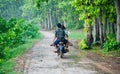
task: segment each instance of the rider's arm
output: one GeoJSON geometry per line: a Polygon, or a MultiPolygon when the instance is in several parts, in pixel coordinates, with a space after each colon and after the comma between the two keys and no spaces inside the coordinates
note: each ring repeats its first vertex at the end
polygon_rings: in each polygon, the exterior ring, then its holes
{"type": "Polygon", "coordinates": [[[57,37],[55,36],[53,40],[53,43],[57,37]]]}
{"type": "Polygon", "coordinates": [[[68,35],[66,35],[66,39],[68,40],[68,35]]]}
{"type": "Polygon", "coordinates": [[[55,35],[53,41],[54,42],[57,37],[57,31],[55,31],[55,35]]]}
{"type": "Polygon", "coordinates": [[[68,34],[65,30],[65,34],[67,41],[68,39],[68,34]]]}

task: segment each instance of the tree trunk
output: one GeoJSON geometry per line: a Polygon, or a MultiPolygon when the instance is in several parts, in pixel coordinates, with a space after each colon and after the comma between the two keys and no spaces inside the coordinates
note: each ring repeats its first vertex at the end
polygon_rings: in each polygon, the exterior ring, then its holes
{"type": "Polygon", "coordinates": [[[116,41],[119,42],[120,42],[120,0],[114,0],[115,5],[116,9],[117,17],[117,23],[116,21],[117,25],[117,34],[116,41]]]}
{"type": "Polygon", "coordinates": [[[108,26],[108,34],[110,34],[110,28],[111,26],[109,21],[108,26]]]}
{"type": "Polygon", "coordinates": [[[58,19],[59,21],[57,11],[57,9],[55,12],[55,25],[59,22],[58,19]]]}
{"type": "Polygon", "coordinates": [[[107,13],[106,9],[104,9],[105,17],[104,16],[104,21],[103,34],[104,40],[103,41],[105,42],[107,38],[106,36],[107,24],[107,13]]]}
{"type": "Polygon", "coordinates": [[[64,20],[64,25],[66,28],[66,20],[64,20]]]}
{"type": "Polygon", "coordinates": [[[48,20],[47,24],[48,22],[48,26],[47,30],[50,30],[50,24],[49,15],[49,11],[48,13],[48,17],[47,22],[48,20]]]}
{"type": "Polygon", "coordinates": [[[45,29],[47,29],[47,18],[45,18],[45,29]]]}
{"type": "Polygon", "coordinates": [[[52,20],[53,20],[53,28],[55,28],[56,24],[56,18],[54,13],[52,20]]]}
{"type": "MultiPolygon", "coordinates": [[[[65,27],[67,27],[67,23],[65,18],[63,21],[65,27]]],[[[64,15],[66,17],[67,17],[65,13],[64,15]]]]}
{"type": "Polygon", "coordinates": [[[94,20],[94,43],[95,43],[100,40],[99,35],[99,28],[98,19],[96,17],[94,20]]]}
{"type": "Polygon", "coordinates": [[[87,33],[87,37],[86,41],[87,39],[87,44],[88,48],[90,48],[93,42],[93,38],[92,31],[92,26],[91,25],[87,25],[89,26],[87,27],[88,29],[87,33]]]}
{"type": "Polygon", "coordinates": [[[101,46],[103,46],[103,31],[102,18],[102,12],[100,8],[99,17],[99,28],[100,40],[101,46]]]}
{"type": "Polygon", "coordinates": [[[42,25],[40,25],[43,30],[44,26],[44,21],[42,19],[41,24],[42,25]]]}
{"type": "Polygon", "coordinates": [[[50,9],[50,22],[51,26],[50,29],[54,28],[53,27],[52,20],[52,11],[50,9]]]}
{"type": "Polygon", "coordinates": [[[114,24],[115,34],[117,31],[117,26],[115,21],[114,24]]]}
{"type": "Polygon", "coordinates": [[[58,22],[61,23],[62,22],[61,19],[62,13],[60,9],[58,11],[58,17],[57,15],[58,19],[58,22]]]}
{"type": "Polygon", "coordinates": [[[52,28],[55,28],[56,24],[56,9],[53,11],[52,12],[51,18],[52,22],[52,28]]]}
{"type": "Polygon", "coordinates": [[[113,34],[117,33],[115,31],[115,25],[116,24],[112,23],[112,34],[113,34]]]}

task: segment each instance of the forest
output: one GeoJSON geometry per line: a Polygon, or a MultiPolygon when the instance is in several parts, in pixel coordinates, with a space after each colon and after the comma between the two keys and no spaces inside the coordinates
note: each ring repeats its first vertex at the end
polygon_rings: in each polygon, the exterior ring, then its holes
{"type": "MultiPolygon", "coordinates": [[[[54,30],[56,29],[56,25],[57,23],[61,23],[65,26],[67,30],[72,31],[79,30],[83,30],[85,34],[85,37],[79,41],[78,45],[81,49],[86,50],[91,49],[95,46],[96,47],[100,47],[100,49],[105,51],[107,52],[111,51],[115,51],[120,52],[120,0],[0,0],[0,74],[6,74],[7,70],[4,70],[3,65],[3,63],[17,56],[11,55],[15,52],[19,51],[14,49],[28,42],[30,40],[28,39],[42,38],[41,33],[39,33],[39,30],[42,29],[50,31],[50,30],[54,30]]],[[[80,31],[79,34],[81,33],[80,31]]]]}
{"type": "Polygon", "coordinates": [[[53,0],[45,0],[48,2],[45,2],[41,3],[40,0],[35,0],[36,4],[36,6],[40,9],[41,13],[39,16],[40,18],[41,27],[46,29],[49,30],[53,29],[55,27],[56,23],[60,22],[66,26],[68,30],[75,30],[84,28],[85,33],[86,37],[79,43],[80,48],[84,49],[88,49],[92,47],[92,45],[101,45],[99,46],[107,51],[114,49],[119,49],[120,47],[120,1],[118,0],[94,0],[64,0],[66,1],[61,0],[57,1],[53,0]]]}

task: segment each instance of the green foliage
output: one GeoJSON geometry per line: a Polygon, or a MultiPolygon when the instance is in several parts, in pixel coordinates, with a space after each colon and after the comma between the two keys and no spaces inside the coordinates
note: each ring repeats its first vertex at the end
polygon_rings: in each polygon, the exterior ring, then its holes
{"type": "Polygon", "coordinates": [[[14,69],[15,64],[16,66],[16,62],[12,60],[7,61],[5,63],[5,61],[1,64],[0,69],[0,74],[16,74],[16,73],[14,69]]]}
{"type": "Polygon", "coordinates": [[[120,42],[116,42],[115,39],[116,35],[114,34],[110,34],[107,36],[108,40],[104,43],[103,49],[104,48],[103,50],[105,51],[109,51],[116,50],[120,49],[120,42]]]}
{"type": "Polygon", "coordinates": [[[94,47],[90,50],[88,50],[89,52],[96,53],[103,56],[108,57],[120,57],[120,49],[112,51],[107,52],[101,49],[101,47],[95,47],[97,46],[94,47]]]}
{"type": "Polygon", "coordinates": [[[0,33],[3,32],[7,31],[6,30],[6,20],[0,17],[0,33]]]}
{"type": "Polygon", "coordinates": [[[14,27],[17,22],[17,19],[13,18],[12,18],[8,21],[7,28],[8,29],[9,29],[13,27],[14,27]]]}
{"type": "Polygon", "coordinates": [[[41,2],[48,2],[50,0],[32,0],[35,1],[36,7],[38,7],[39,8],[41,4],[41,2]]]}
{"type": "MultiPolygon", "coordinates": [[[[38,0],[38,2],[41,7],[39,10],[39,12],[42,14],[38,14],[40,17],[39,16],[41,24],[44,25],[45,25],[44,23],[46,23],[46,26],[47,25],[50,25],[48,24],[47,23],[50,23],[51,26],[51,22],[52,23],[52,27],[55,27],[56,23],[60,22],[61,23],[65,25],[68,29],[79,29],[83,28],[83,24],[84,22],[83,21],[79,21],[79,14],[77,13],[75,13],[75,8],[71,6],[71,1],[73,0],[57,0],[59,1],[55,0],[48,0],[48,2],[42,2],[40,4],[40,1],[41,0],[38,0]],[[49,21],[50,18],[51,20],[52,21],[48,22],[49,21]]],[[[42,28],[47,28],[45,26],[42,28]]]]}
{"type": "MultiPolygon", "coordinates": [[[[80,15],[79,18],[80,20],[84,20],[85,21],[85,25],[91,24],[92,26],[94,23],[94,19],[99,17],[99,13],[102,13],[102,17],[103,19],[105,15],[106,16],[109,18],[106,18],[110,21],[108,22],[113,22],[111,23],[115,22],[116,18],[116,12],[114,4],[114,1],[112,0],[93,0],[95,1],[91,0],[75,0],[73,1],[72,2],[72,6],[74,6],[76,11],[80,12],[79,15],[80,15]],[[104,11],[106,10],[107,14],[107,16],[104,11]]],[[[101,21],[104,22],[104,19],[101,21]]]]}
{"type": "Polygon", "coordinates": [[[10,71],[13,71],[14,68],[12,67],[16,64],[12,64],[12,61],[10,64],[5,61],[8,61],[10,59],[20,55],[26,51],[25,49],[30,48],[32,47],[33,43],[34,42],[37,40],[28,41],[28,39],[35,38],[39,36],[40,36],[39,29],[39,28],[36,24],[36,26],[32,24],[27,24],[24,19],[19,19],[11,18],[10,20],[6,21],[5,19],[1,18],[0,19],[0,26],[1,24],[0,29],[0,74],[5,74],[9,72],[9,74],[17,74],[13,72],[10,71]],[[27,45],[24,44],[27,43],[27,45]]]}
{"type": "Polygon", "coordinates": [[[118,42],[111,40],[107,40],[104,44],[103,48],[105,48],[102,50],[107,51],[118,50],[120,47],[120,42],[118,42]]]}
{"type": "Polygon", "coordinates": [[[0,18],[0,25],[1,23],[0,30],[0,60],[1,58],[8,59],[8,56],[7,58],[5,57],[9,51],[13,49],[13,48],[25,43],[28,38],[34,38],[38,36],[39,34],[39,29],[38,27],[31,24],[28,24],[24,21],[26,20],[20,19],[18,19],[18,20],[14,18],[11,18],[8,22],[2,18],[0,18]]]}
{"type": "Polygon", "coordinates": [[[85,39],[82,39],[78,44],[79,48],[84,49],[88,49],[88,47],[85,39]]]}
{"type": "MultiPolygon", "coordinates": [[[[101,17],[101,24],[103,24],[102,28],[104,29],[101,29],[103,31],[103,35],[105,31],[106,33],[104,34],[107,34],[107,31],[105,29],[107,29],[107,27],[105,27],[105,24],[106,20],[104,19],[107,19],[107,22],[111,23],[115,23],[116,19],[117,15],[116,17],[116,12],[114,2],[114,0],[74,0],[73,2],[72,0],[72,5],[78,13],[79,15],[79,19],[84,21],[85,31],[90,31],[88,30],[89,26],[90,25],[94,25],[95,22],[93,21],[96,19],[100,19],[101,17]]],[[[120,47],[120,43],[117,43],[115,38],[117,37],[114,35],[106,35],[108,36],[107,38],[108,40],[104,43],[103,47],[104,45],[104,50],[106,51],[110,51],[114,49],[119,49],[120,47]]],[[[94,44],[98,43],[99,42],[95,42],[94,44]]],[[[100,24],[100,21],[99,22],[100,24]]]]}
{"type": "Polygon", "coordinates": [[[69,21],[67,25],[67,28],[70,29],[76,30],[84,28],[83,27],[84,22],[80,20],[80,21],[75,22],[71,22],[69,21]]]}
{"type": "Polygon", "coordinates": [[[15,67],[16,63],[16,60],[14,59],[10,59],[13,58],[17,57],[21,55],[26,51],[30,49],[33,45],[34,43],[40,39],[41,39],[42,36],[41,36],[38,38],[26,40],[28,41],[24,44],[12,49],[13,50],[10,50],[8,49],[10,48],[6,47],[6,50],[8,50],[6,56],[5,57],[9,59],[7,60],[0,59],[0,74],[20,74],[15,72],[17,71],[13,69],[17,68],[15,67]]]}
{"type": "Polygon", "coordinates": [[[25,36],[26,34],[29,38],[33,38],[37,37],[40,33],[38,32],[40,28],[36,25],[28,24],[29,26],[25,33],[25,36]]]}
{"type": "Polygon", "coordinates": [[[105,42],[104,45],[104,51],[107,51],[116,50],[120,49],[120,42],[112,41],[110,40],[109,42],[109,40],[105,42]]]}
{"type": "Polygon", "coordinates": [[[22,10],[18,9],[21,8],[19,7],[23,5],[25,0],[0,0],[0,16],[3,17],[8,20],[9,19],[12,17],[17,18],[21,18],[22,10]]]}

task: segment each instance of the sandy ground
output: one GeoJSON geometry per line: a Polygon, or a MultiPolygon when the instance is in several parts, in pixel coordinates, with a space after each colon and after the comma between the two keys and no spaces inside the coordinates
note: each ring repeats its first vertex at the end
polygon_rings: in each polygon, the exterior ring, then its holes
{"type": "Polygon", "coordinates": [[[109,72],[106,68],[101,69],[98,63],[95,63],[91,60],[83,56],[79,56],[77,55],[81,52],[76,48],[75,48],[72,46],[69,47],[70,51],[70,52],[65,54],[63,58],[64,59],[59,58],[56,53],[52,52],[55,51],[55,48],[50,46],[51,43],[54,35],[52,32],[45,31],[41,31],[42,34],[43,32],[44,38],[40,41],[39,41],[35,44],[31,50],[30,50],[22,57],[18,61],[19,63],[17,64],[22,66],[20,68],[19,66],[18,72],[23,71],[24,74],[115,74],[110,71],[109,72]]]}

